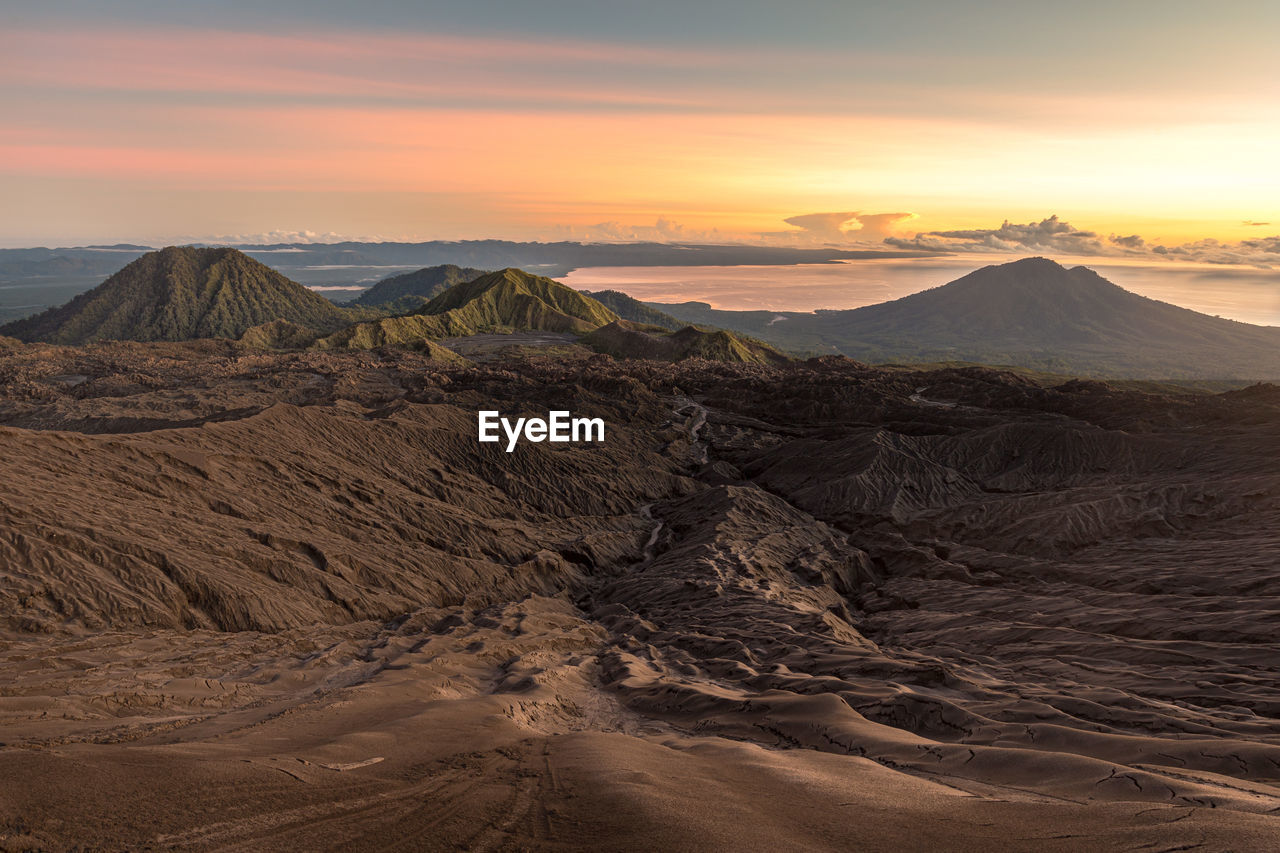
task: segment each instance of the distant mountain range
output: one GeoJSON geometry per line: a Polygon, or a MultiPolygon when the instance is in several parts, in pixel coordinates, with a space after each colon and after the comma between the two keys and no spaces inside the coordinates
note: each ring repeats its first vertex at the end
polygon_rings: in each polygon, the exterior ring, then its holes
{"type": "Polygon", "coordinates": [[[794,353],[839,353],[862,361],[923,363],[957,361],[1014,366],[1074,375],[1176,379],[1231,378],[1280,379],[1280,327],[1264,327],[1213,317],[1128,292],[1085,267],[1066,268],[1045,258],[1031,258],[978,270],[948,284],[885,303],[849,310],[816,312],[722,311],[700,302],[645,305],[683,321],[740,331],[794,353]]]}
{"type": "Polygon", "coordinates": [[[77,345],[103,340],[172,341],[214,337],[237,338],[255,326],[282,319],[316,331],[333,331],[353,321],[353,315],[272,269],[234,249],[171,247],[141,256],[88,292],[82,293],[64,305],[0,327],[0,334],[23,340],[77,345]]]}
{"type": "MultiPolygon", "coordinates": [[[[510,267],[545,267],[561,271],[588,266],[675,266],[741,264],[783,265],[866,258],[898,258],[927,256],[934,253],[915,251],[851,251],[828,247],[812,249],[742,245],[718,245],[651,243],[522,242],[498,240],[466,240],[411,243],[379,242],[236,244],[230,246],[277,268],[301,268],[312,266],[424,267],[449,264],[488,270],[510,267]]],[[[112,246],[0,249],[0,279],[69,274],[106,274],[150,251],[151,247],[124,244],[112,246]]]]}

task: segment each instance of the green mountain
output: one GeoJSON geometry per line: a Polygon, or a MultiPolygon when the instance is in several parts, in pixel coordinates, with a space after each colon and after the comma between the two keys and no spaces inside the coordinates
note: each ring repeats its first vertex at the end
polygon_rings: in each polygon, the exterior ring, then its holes
{"type": "Polygon", "coordinates": [[[391,314],[403,314],[415,310],[448,288],[474,279],[486,274],[487,270],[444,264],[393,276],[381,280],[350,303],[351,305],[382,309],[391,314]]]}
{"type": "Polygon", "coordinates": [[[597,301],[551,279],[530,274],[518,269],[507,268],[449,288],[418,309],[406,315],[353,325],[317,342],[318,347],[330,349],[347,348],[362,349],[391,344],[405,344],[485,333],[505,333],[517,331],[536,331],[585,333],[616,320],[616,315],[597,301]]]}
{"type": "Polygon", "coordinates": [[[623,320],[619,320],[588,333],[580,341],[600,352],[622,358],[638,358],[669,361],[680,361],[691,358],[737,363],[778,365],[788,363],[790,359],[765,343],[748,339],[724,330],[701,330],[688,325],[673,333],[655,326],[643,326],[623,320]]]}
{"type": "Polygon", "coordinates": [[[595,291],[582,291],[587,295],[603,304],[622,319],[630,322],[660,327],[673,331],[679,330],[688,324],[622,292],[611,290],[595,291]]]}
{"type": "Polygon", "coordinates": [[[0,328],[0,333],[24,340],[76,345],[100,340],[175,341],[202,338],[238,338],[251,328],[280,319],[317,331],[330,332],[350,322],[349,315],[332,303],[236,249],[171,247],[143,255],[91,290],[60,306],[0,328]]]}
{"type": "Polygon", "coordinates": [[[851,310],[809,313],[758,311],[740,312],[715,310],[703,303],[651,306],[690,323],[708,324],[744,332],[791,352],[837,352],[865,362],[975,362],[1098,377],[1173,379],[1280,379],[1280,328],[1257,326],[1214,317],[1130,293],[1083,266],[1067,269],[1046,258],[1029,258],[1006,264],[985,267],[948,284],[889,302],[851,310]]]}

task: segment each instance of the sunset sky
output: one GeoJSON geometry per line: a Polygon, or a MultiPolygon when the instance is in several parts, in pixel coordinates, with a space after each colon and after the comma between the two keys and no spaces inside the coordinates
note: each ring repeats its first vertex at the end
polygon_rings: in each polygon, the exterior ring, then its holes
{"type": "Polygon", "coordinates": [[[0,245],[291,239],[296,231],[322,238],[679,239],[1002,245],[1001,223],[1067,222],[1059,233],[1086,230],[1108,251],[1194,244],[1203,249],[1279,256],[1280,176],[1280,4],[1273,2],[756,2],[749,0],[686,2],[259,2],[5,3],[0,12],[0,245]]]}

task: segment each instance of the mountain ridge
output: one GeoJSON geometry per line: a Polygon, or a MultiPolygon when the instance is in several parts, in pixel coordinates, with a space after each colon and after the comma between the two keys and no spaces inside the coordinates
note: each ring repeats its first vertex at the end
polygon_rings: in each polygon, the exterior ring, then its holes
{"type": "Polygon", "coordinates": [[[598,351],[620,358],[637,358],[676,362],[696,358],[739,364],[780,365],[790,362],[789,358],[768,345],[725,330],[704,330],[688,325],[673,332],[667,332],[660,327],[647,327],[621,319],[586,334],[580,342],[598,351]]]}
{"type": "Polygon", "coordinates": [[[515,268],[506,268],[448,288],[421,307],[405,315],[354,324],[318,341],[317,346],[324,349],[364,349],[390,344],[405,344],[486,333],[518,330],[584,334],[616,320],[617,316],[599,302],[549,278],[534,275],[515,268]]]}
{"type": "Polygon", "coordinates": [[[605,305],[622,319],[629,322],[661,327],[673,331],[678,331],[688,324],[620,291],[610,289],[598,291],[580,291],[605,305]]]}
{"type": "Polygon", "coordinates": [[[410,313],[451,286],[475,279],[487,274],[488,270],[449,264],[441,264],[384,278],[350,302],[351,305],[382,309],[394,314],[410,313]]]}

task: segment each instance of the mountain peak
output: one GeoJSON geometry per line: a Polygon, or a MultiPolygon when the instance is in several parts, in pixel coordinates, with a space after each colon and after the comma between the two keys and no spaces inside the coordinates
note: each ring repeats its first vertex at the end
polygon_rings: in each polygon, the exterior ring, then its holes
{"type": "Polygon", "coordinates": [[[416,314],[437,316],[464,309],[472,315],[466,325],[530,328],[551,331],[587,332],[618,319],[614,313],[597,301],[552,279],[532,274],[518,268],[508,267],[449,288],[418,310],[416,314]],[[528,325],[546,323],[551,325],[528,325]]]}
{"type": "Polygon", "coordinates": [[[698,303],[651,305],[683,321],[737,330],[793,352],[839,353],[865,362],[926,363],[958,361],[1024,367],[1053,373],[1116,378],[1201,379],[1274,379],[1280,377],[1280,328],[1256,326],[1206,315],[1130,292],[1086,266],[1066,267],[1045,257],[1028,257],[980,268],[946,284],[883,303],[854,309],[815,312],[719,311],[698,303]]]}
{"type": "Polygon", "coordinates": [[[847,356],[877,358],[878,351],[918,361],[960,360],[1061,369],[1085,363],[1095,375],[1218,377],[1258,369],[1258,376],[1275,376],[1277,330],[1234,323],[1131,293],[1084,266],[1067,268],[1047,258],[1034,257],[981,268],[950,283],[893,301],[841,313],[842,333],[859,344],[845,349],[847,356]],[[912,341],[913,352],[903,352],[904,341],[912,341]]]}
{"type": "Polygon", "coordinates": [[[324,348],[365,348],[389,344],[416,345],[420,342],[492,332],[537,331],[583,334],[617,320],[617,315],[597,301],[554,280],[509,267],[448,288],[417,309],[405,315],[355,325],[322,340],[319,345],[324,348]]]}
{"type": "Polygon", "coordinates": [[[347,323],[344,313],[329,301],[232,247],[171,246],[145,254],[127,265],[97,287],[74,298],[72,302],[5,326],[2,333],[24,340],[76,345],[100,340],[173,341],[210,337],[237,338],[250,328],[281,319],[321,331],[331,331],[347,323]]]}

